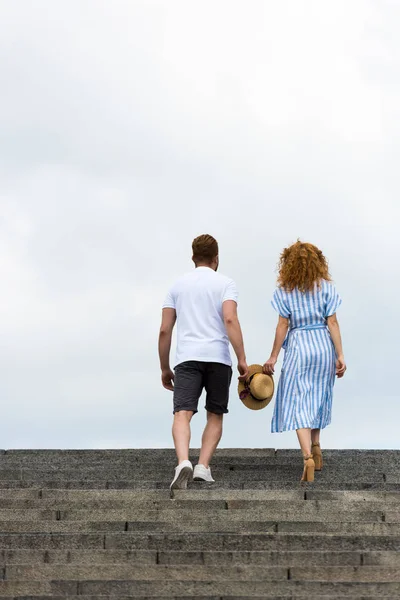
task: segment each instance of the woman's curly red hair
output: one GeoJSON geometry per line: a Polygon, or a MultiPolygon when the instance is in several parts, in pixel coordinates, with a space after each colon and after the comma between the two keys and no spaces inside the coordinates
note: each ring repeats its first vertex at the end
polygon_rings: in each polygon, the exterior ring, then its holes
{"type": "Polygon", "coordinates": [[[280,257],[279,268],[278,285],[287,291],[292,291],[296,288],[303,292],[315,290],[315,284],[319,285],[322,280],[331,281],[328,264],[327,260],[320,249],[309,243],[304,243],[299,240],[289,247],[284,249],[280,257]]]}

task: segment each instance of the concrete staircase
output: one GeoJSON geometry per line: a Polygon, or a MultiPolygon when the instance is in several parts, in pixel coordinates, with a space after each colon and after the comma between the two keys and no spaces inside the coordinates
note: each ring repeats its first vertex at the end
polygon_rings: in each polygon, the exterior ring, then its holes
{"type": "Polygon", "coordinates": [[[324,451],[325,467],[314,484],[299,485],[302,463],[299,451],[232,449],[218,451],[213,464],[213,473],[218,482],[212,485],[193,482],[187,492],[178,492],[174,500],[168,498],[175,460],[173,450],[71,451],[0,451],[0,598],[34,600],[75,598],[83,600],[165,598],[223,600],[269,598],[315,600],[345,598],[400,598],[400,451],[324,451]]]}

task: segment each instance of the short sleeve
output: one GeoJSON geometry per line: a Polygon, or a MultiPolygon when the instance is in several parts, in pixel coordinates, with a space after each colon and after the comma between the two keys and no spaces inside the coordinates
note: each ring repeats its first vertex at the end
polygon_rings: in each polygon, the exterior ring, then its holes
{"type": "Polygon", "coordinates": [[[238,293],[236,285],[234,281],[230,280],[225,289],[224,292],[222,299],[222,303],[228,300],[232,300],[236,302],[237,304],[238,300],[238,293]]]}
{"type": "Polygon", "coordinates": [[[272,306],[279,315],[284,318],[289,318],[291,314],[288,306],[285,300],[283,291],[279,288],[277,288],[274,293],[271,302],[272,306]]]}
{"type": "Polygon", "coordinates": [[[176,309],[175,296],[175,295],[172,289],[168,291],[168,292],[163,305],[163,309],[166,308],[171,308],[176,309]]]}
{"type": "Polygon", "coordinates": [[[328,291],[326,301],[325,314],[325,318],[326,318],[335,314],[337,310],[340,306],[342,302],[342,300],[336,289],[334,285],[330,285],[328,291]]]}

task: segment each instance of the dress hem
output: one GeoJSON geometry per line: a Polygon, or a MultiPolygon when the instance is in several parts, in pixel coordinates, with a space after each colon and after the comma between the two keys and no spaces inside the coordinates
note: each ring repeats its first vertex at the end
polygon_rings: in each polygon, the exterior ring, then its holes
{"type": "Polygon", "coordinates": [[[272,429],[271,427],[271,433],[281,433],[291,431],[295,431],[299,429],[303,429],[307,428],[312,429],[324,429],[329,426],[332,423],[331,422],[321,425],[304,425],[301,427],[292,426],[280,428],[278,429],[272,429]]]}

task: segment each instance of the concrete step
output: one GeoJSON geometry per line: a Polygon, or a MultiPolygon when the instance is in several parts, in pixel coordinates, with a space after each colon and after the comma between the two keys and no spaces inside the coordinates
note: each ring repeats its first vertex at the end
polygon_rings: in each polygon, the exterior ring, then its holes
{"type": "MultiPolygon", "coordinates": [[[[310,595],[306,588],[302,585],[302,589],[298,593],[302,595],[294,594],[287,590],[277,595],[250,596],[246,595],[242,596],[231,596],[222,595],[214,596],[207,595],[197,596],[173,596],[160,594],[148,596],[114,595],[80,595],[76,596],[71,595],[65,596],[51,595],[51,600],[66,600],[70,599],[79,600],[133,600],[153,600],[156,598],[161,598],[171,600],[240,600],[265,600],[265,598],[273,598],[276,600],[304,600],[305,597],[308,600],[338,600],[338,598],[349,598],[348,591],[345,587],[342,593],[333,595],[328,594],[320,595],[310,595]]],[[[49,595],[30,596],[2,596],[2,600],[49,600],[49,595]]],[[[376,596],[372,596],[363,594],[361,595],[357,594],[350,597],[354,600],[376,600],[376,596]]],[[[393,595],[382,595],[382,591],[380,597],[386,600],[393,599],[393,595]]]]}
{"type": "MultiPolygon", "coordinates": [[[[261,569],[257,566],[229,566],[197,565],[195,569],[183,569],[179,566],[166,564],[152,565],[122,565],[118,564],[108,565],[36,565],[32,566],[22,565],[6,566],[4,576],[5,580],[30,581],[50,581],[55,579],[84,581],[89,580],[118,580],[165,581],[169,580],[178,581],[256,581],[288,581],[288,568],[274,565],[270,567],[266,566],[261,569]]],[[[389,571],[393,573],[397,569],[383,568],[377,568],[384,572],[389,571]]],[[[357,569],[357,567],[338,567],[345,569],[357,569]]],[[[392,574],[390,581],[397,581],[392,574]]],[[[364,567],[373,571],[376,567],[364,567]]]]}
{"type": "Polygon", "coordinates": [[[185,491],[176,491],[174,500],[169,499],[169,490],[117,490],[111,489],[103,490],[41,489],[41,498],[44,500],[64,500],[80,502],[102,499],[106,499],[110,504],[121,499],[127,502],[141,501],[145,502],[149,507],[156,502],[166,502],[171,506],[179,505],[180,502],[193,501],[207,501],[212,500],[221,501],[241,499],[246,500],[251,500],[255,499],[264,500],[303,501],[305,497],[305,492],[299,486],[294,490],[262,490],[258,491],[250,490],[242,490],[220,489],[213,487],[208,487],[204,488],[201,486],[196,489],[191,488],[185,491]]]}
{"type": "Polygon", "coordinates": [[[365,535],[400,536],[400,523],[373,523],[335,522],[329,523],[325,522],[287,522],[281,521],[276,524],[276,532],[283,533],[329,533],[338,534],[365,535]]]}
{"type": "Polygon", "coordinates": [[[13,549],[22,549],[47,550],[62,549],[66,550],[81,549],[89,550],[94,549],[103,549],[105,546],[105,536],[101,533],[85,534],[41,533],[0,533],[0,550],[13,549]]]}
{"type": "MultiPolygon", "coordinates": [[[[169,448],[143,448],[121,449],[18,449],[0,450],[0,458],[3,456],[15,456],[26,457],[31,460],[42,457],[50,459],[54,457],[71,457],[80,458],[88,461],[102,457],[122,457],[129,456],[133,459],[140,460],[147,459],[151,461],[158,461],[165,457],[176,457],[173,447],[169,448]]],[[[222,456],[231,457],[258,456],[274,456],[278,453],[295,455],[294,454],[299,451],[293,450],[278,451],[273,448],[224,448],[220,447],[215,452],[214,459],[222,456]]],[[[400,451],[393,451],[345,450],[340,452],[341,454],[361,452],[363,456],[369,454],[381,454],[385,456],[389,453],[398,453],[400,457],[400,451]]],[[[190,456],[199,456],[200,448],[190,448],[190,456]]],[[[335,455],[339,452],[336,450],[331,450],[335,455]]]]}
{"type": "Polygon", "coordinates": [[[400,508],[391,503],[367,502],[360,506],[360,502],[341,500],[325,501],[301,500],[295,501],[263,500],[183,500],[185,499],[157,501],[147,504],[145,500],[135,500],[130,502],[125,499],[111,502],[105,498],[98,500],[79,501],[46,499],[38,500],[13,500],[0,501],[0,520],[116,520],[140,520],[150,515],[156,519],[169,518],[191,515],[217,514],[217,516],[223,513],[240,515],[247,520],[267,517],[272,520],[347,521],[377,521],[400,522],[400,508]]]}
{"type": "Polygon", "coordinates": [[[44,596],[51,597],[59,595],[70,596],[76,596],[78,592],[78,582],[61,582],[57,581],[53,582],[39,581],[5,581],[0,580],[0,597],[9,596],[20,599],[21,597],[30,598],[33,596],[44,596]]]}
{"type": "Polygon", "coordinates": [[[351,598],[368,595],[379,599],[383,595],[395,598],[400,595],[400,584],[396,582],[373,583],[357,582],[323,582],[285,581],[254,581],[250,582],[236,581],[175,581],[171,580],[157,581],[136,580],[82,581],[60,581],[54,580],[50,582],[0,582],[0,596],[4,585],[4,591],[12,589],[30,589],[37,584],[37,589],[48,590],[53,594],[76,595],[92,595],[99,599],[103,596],[114,596],[118,598],[126,596],[137,597],[145,596],[152,597],[156,596],[169,598],[182,596],[191,597],[233,596],[237,598],[251,598],[255,596],[260,596],[266,598],[292,595],[305,596],[313,595],[323,599],[325,595],[332,595],[337,598],[342,597],[351,598]],[[76,594],[71,593],[75,588],[76,594]]]}
{"type": "Polygon", "coordinates": [[[307,566],[311,564],[334,566],[342,565],[347,566],[362,566],[364,559],[369,565],[395,566],[400,563],[396,552],[390,553],[371,553],[370,557],[366,559],[367,554],[355,551],[342,552],[318,551],[250,551],[238,551],[194,551],[182,552],[176,551],[158,552],[157,559],[157,564],[185,565],[235,565],[239,566],[252,565],[270,566],[274,565],[287,567],[296,566],[307,566]],[[391,554],[392,558],[386,557],[391,554]]]}
{"type": "MultiPolygon", "coordinates": [[[[170,483],[174,473],[172,469],[159,469],[155,468],[146,470],[120,469],[105,468],[55,469],[28,469],[24,468],[12,470],[0,468],[0,481],[35,481],[39,482],[54,481],[69,481],[73,480],[86,481],[150,481],[170,483]]],[[[302,472],[302,464],[295,467],[279,467],[246,469],[242,470],[232,468],[227,470],[213,469],[213,476],[217,482],[237,482],[244,483],[273,480],[275,484],[280,482],[299,483],[302,472]]],[[[329,481],[331,485],[336,482],[341,483],[372,483],[376,482],[383,483],[398,483],[400,479],[399,472],[386,475],[381,469],[370,469],[354,473],[350,470],[335,470],[330,472],[324,471],[317,475],[316,481],[320,484],[329,481]]]]}
{"type": "Polygon", "coordinates": [[[121,550],[145,550],[165,552],[170,551],[265,551],[323,551],[357,551],[361,552],[382,551],[398,551],[400,547],[400,536],[392,535],[364,535],[312,533],[307,535],[296,533],[210,533],[198,532],[195,536],[191,533],[140,533],[122,532],[115,533],[0,533],[0,550],[34,549],[39,550],[100,550],[104,549],[121,550]]]}
{"type": "Polygon", "coordinates": [[[343,552],[297,551],[278,552],[258,551],[189,551],[185,552],[173,551],[162,552],[141,550],[134,551],[112,550],[18,550],[0,550],[0,567],[12,565],[68,564],[73,565],[103,564],[108,565],[116,564],[149,565],[159,564],[181,566],[213,565],[232,566],[250,565],[279,566],[289,567],[296,566],[307,566],[311,564],[335,566],[342,565],[348,566],[373,565],[391,566],[395,567],[400,565],[400,553],[392,552],[377,552],[365,553],[354,551],[343,552]]]}
{"type": "MultiPolygon", "coordinates": [[[[173,506],[188,501],[257,501],[261,502],[270,501],[296,502],[306,500],[353,501],[363,503],[400,503],[400,492],[384,491],[380,490],[356,491],[344,490],[326,491],[305,489],[299,486],[291,490],[284,489],[264,490],[244,490],[218,489],[214,487],[206,488],[200,486],[196,489],[191,488],[185,491],[176,491],[174,501],[170,500],[166,490],[137,491],[133,490],[93,490],[49,489],[35,490],[36,498],[40,495],[42,500],[66,500],[76,502],[81,502],[103,499],[112,503],[122,500],[126,502],[145,501],[149,506],[153,503],[161,502],[173,506]]],[[[31,492],[23,490],[17,491],[4,490],[0,492],[0,499],[3,492],[7,498],[20,498],[31,497],[31,492]]]]}
{"type": "MultiPolygon", "coordinates": [[[[123,455],[116,457],[84,457],[78,458],[67,455],[58,457],[46,456],[35,458],[30,456],[18,457],[7,455],[0,455],[0,468],[78,468],[105,468],[113,466],[117,468],[127,468],[135,470],[146,468],[174,468],[177,463],[176,456],[158,459],[154,458],[144,460],[139,457],[132,457],[128,455],[123,455]]],[[[297,452],[293,457],[283,457],[279,455],[240,457],[218,456],[213,458],[211,465],[217,469],[228,469],[232,467],[242,469],[282,467],[289,466],[299,466],[302,462],[301,452],[297,452]]],[[[395,458],[386,458],[367,460],[363,459],[357,464],[352,456],[347,459],[339,455],[330,455],[324,451],[324,461],[326,468],[334,467],[340,469],[350,469],[354,471],[362,471],[366,469],[394,469],[400,465],[400,456],[395,458]]],[[[190,456],[193,465],[197,464],[198,458],[194,456],[190,456]]]]}
{"type": "MultiPolygon", "coordinates": [[[[157,598],[161,598],[171,600],[205,600],[203,599],[212,600],[265,600],[265,598],[273,598],[276,600],[304,600],[305,597],[308,600],[338,600],[338,598],[349,598],[348,593],[337,595],[326,595],[328,594],[314,596],[309,594],[304,586],[299,592],[301,595],[293,594],[287,591],[278,595],[248,596],[227,596],[223,595],[213,596],[205,595],[207,596],[176,596],[154,595],[150,596],[112,595],[107,595],[95,596],[89,595],[69,596],[59,596],[51,595],[51,600],[66,600],[70,599],[79,600],[133,600],[148,600],[157,598]]],[[[30,596],[2,596],[3,600],[50,600],[48,595],[30,596]]],[[[350,596],[354,600],[376,600],[376,596],[361,595],[350,596]]],[[[393,600],[393,596],[389,595],[381,595],[378,597],[387,600],[393,600]]]]}
{"type": "MultiPolygon", "coordinates": [[[[157,564],[162,561],[166,562],[162,553],[158,553],[154,550],[152,551],[144,550],[132,551],[95,549],[83,550],[75,549],[57,550],[49,549],[51,550],[25,549],[18,548],[11,550],[0,550],[0,567],[23,564],[28,565],[53,564],[75,564],[79,565],[94,564],[121,564],[125,563],[137,565],[144,564],[157,564]]],[[[176,564],[180,564],[184,562],[186,554],[177,552],[176,564]]],[[[200,565],[204,563],[200,553],[193,553],[193,565],[197,559],[200,565]],[[200,557],[196,559],[195,556],[200,557]]],[[[352,564],[361,564],[360,554],[356,552],[353,561],[349,558],[352,564]]],[[[343,553],[343,560],[346,560],[346,553],[343,553]]],[[[190,556],[186,559],[190,565],[190,556]]],[[[226,564],[230,564],[228,555],[226,564]]],[[[340,557],[331,559],[339,561],[340,557]]],[[[333,558],[336,553],[332,553],[333,558]]],[[[225,560],[222,556],[221,561],[225,560]]],[[[169,556],[174,553],[168,553],[169,556]]],[[[343,564],[339,562],[334,564],[343,564]]],[[[266,561],[268,553],[266,553],[266,561]]],[[[376,564],[372,562],[369,564],[376,564]]]]}
{"type": "Polygon", "coordinates": [[[212,527],[206,516],[201,520],[185,522],[179,521],[91,521],[6,521],[0,522],[0,534],[13,533],[85,533],[100,532],[105,534],[122,532],[135,533],[199,533],[214,532],[222,534],[227,533],[294,533],[349,534],[357,536],[365,535],[372,536],[400,536],[400,523],[372,523],[332,522],[328,523],[307,521],[298,522],[261,520],[257,521],[240,521],[229,519],[214,519],[212,527]]]}
{"type": "MultiPolygon", "coordinates": [[[[387,483],[377,480],[372,482],[364,481],[337,481],[333,482],[326,479],[316,479],[314,483],[300,486],[299,480],[293,478],[285,480],[276,480],[272,478],[264,481],[241,480],[221,481],[211,484],[195,482],[189,483],[189,490],[213,489],[218,490],[278,490],[293,490],[301,487],[305,490],[322,491],[341,491],[391,491],[400,492],[400,483],[387,483]]],[[[48,479],[40,480],[0,480],[0,489],[15,490],[31,489],[88,490],[103,490],[107,489],[141,491],[168,491],[172,477],[165,481],[107,480],[52,480],[48,479]]]]}
{"type": "MultiPolygon", "coordinates": [[[[370,482],[337,482],[333,483],[326,480],[317,480],[313,483],[301,485],[297,480],[276,481],[272,479],[267,481],[218,481],[214,484],[210,484],[197,482],[189,483],[188,490],[247,490],[251,491],[262,490],[269,490],[273,491],[302,489],[308,491],[331,491],[333,487],[337,491],[375,491],[400,492],[400,483],[370,482]]],[[[4,489],[27,490],[31,489],[42,490],[120,490],[164,492],[164,497],[168,497],[169,487],[171,480],[162,482],[152,481],[112,480],[108,481],[102,480],[91,481],[73,480],[66,481],[62,480],[8,481],[0,481],[0,490],[4,489]]]]}
{"type": "MultiPolygon", "coordinates": [[[[400,537],[393,535],[358,535],[311,533],[307,535],[295,533],[268,533],[252,534],[244,533],[240,534],[228,533],[200,533],[193,535],[189,533],[171,534],[155,534],[148,535],[131,533],[117,534],[106,534],[104,539],[105,549],[135,550],[140,549],[154,549],[159,551],[180,550],[190,551],[199,550],[205,551],[216,550],[233,551],[237,550],[246,551],[254,550],[275,551],[311,551],[315,549],[331,551],[383,551],[395,551],[400,550],[400,537]]],[[[69,544],[60,534],[54,534],[56,544],[69,544]]],[[[94,534],[85,536],[94,544],[94,534]]],[[[77,544],[90,543],[86,541],[81,541],[77,535],[77,544]]],[[[2,536],[0,536],[0,547],[2,547],[2,536]]],[[[69,547],[66,545],[57,547],[69,547]]],[[[86,547],[81,545],[75,547],[86,547]]]]}
{"type": "Polygon", "coordinates": [[[287,568],[275,565],[270,567],[251,566],[247,565],[229,566],[198,565],[193,569],[183,569],[179,566],[169,565],[131,565],[122,564],[104,565],[65,565],[61,564],[53,565],[20,565],[6,566],[4,572],[4,580],[9,581],[51,581],[57,579],[66,581],[73,580],[81,581],[100,580],[107,581],[111,580],[142,581],[214,581],[257,582],[261,581],[270,582],[289,581],[332,582],[356,582],[360,583],[379,582],[400,582],[400,572],[398,568],[369,566],[307,566],[287,568]]]}
{"type": "MultiPolygon", "coordinates": [[[[174,448],[166,448],[112,449],[22,449],[0,450],[0,460],[7,457],[14,457],[27,460],[54,460],[55,458],[78,459],[88,461],[117,458],[141,461],[158,462],[167,458],[175,459],[174,448]]],[[[390,462],[396,459],[400,464],[400,450],[344,449],[342,450],[323,448],[324,457],[332,459],[355,462],[362,464],[377,460],[384,462],[390,462]]],[[[218,448],[212,460],[217,460],[222,457],[241,459],[256,457],[279,457],[287,460],[299,457],[299,449],[249,448],[218,448]]],[[[191,448],[190,457],[199,457],[199,449],[191,448]]]]}
{"type": "MultiPolygon", "coordinates": [[[[28,455],[20,456],[5,454],[7,455],[0,455],[0,465],[19,467],[40,466],[49,466],[49,467],[66,465],[67,467],[84,465],[92,467],[112,465],[136,468],[145,465],[153,467],[159,465],[169,467],[175,467],[177,463],[176,455],[172,454],[168,457],[162,457],[158,459],[153,456],[144,459],[139,456],[126,454],[122,454],[115,456],[111,456],[97,455],[84,457],[78,457],[71,455],[62,455],[58,456],[43,455],[40,457],[36,457],[28,455]]],[[[255,455],[249,456],[224,456],[218,455],[213,458],[212,465],[217,466],[245,465],[282,464],[301,463],[301,455],[299,451],[295,459],[278,458],[276,454],[260,456],[255,455]]],[[[376,460],[369,465],[397,464],[395,461],[388,462],[383,460],[379,461],[376,460]]],[[[198,456],[191,455],[190,458],[194,465],[198,463],[198,456]]],[[[334,458],[328,459],[330,465],[334,463],[339,464],[339,460],[334,458]]]]}
{"type": "Polygon", "coordinates": [[[109,533],[129,532],[136,533],[203,533],[207,532],[228,533],[325,533],[361,535],[400,536],[400,524],[396,523],[328,523],[269,521],[264,520],[256,521],[234,521],[226,519],[215,521],[211,528],[208,520],[204,520],[186,523],[182,522],[118,521],[96,521],[92,522],[76,521],[43,521],[38,523],[33,521],[7,521],[0,524],[0,534],[13,533],[90,533],[94,532],[109,533]]]}
{"type": "Polygon", "coordinates": [[[228,520],[239,522],[258,521],[267,519],[271,521],[341,522],[345,521],[360,522],[388,522],[395,523],[399,522],[399,513],[380,509],[372,510],[367,507],[364,511],[355,506],[335,508],[322,506],[316,508],[311,501],[309,507],[304,501],[302,505],[290,507],[276,505],[252,507],[250,502],[249,508],[237,508],[229,506],[217,509],[209,508],[202,509],[177,507],[159,508],[155,510],[147,510],[142,507],[115,509],[65,510],[60,506],[60,511],[41,511],[33,510],[29,516],[26,510],[10,510],[10,515],[4,510],[0,510],[0,520],[2,521],[15,515],[24,520],[54,519],[58,516],[59,520],[66,521],[100,521],[115,520],[138,521],[200,522],[205,519],[214,522],[228,520]]]}
{"type": "Polygon", "coordinates": [[[42,501],[43,510],[35,509],[18,509],[14,508],[0,509],[0,523],[7,521],[82,521],[86,522],[101,521],[126,521],[195,522],[203,520],[211,521],[221,520],[244,521],[258,521],[267,519],[271,521],[343,522],[351,520],[353,522],[399,522],[399,512],[387,510],[381,506],[371,504],[364,508],[353,504],[347,504],[327,501],[325,506],[323,502],[307,501],[302,500],[298,504],[280,503],[276,501],[261,503],[246,501],[229,501],[216,508],[212,501],[208,502],[209,506],[196,507],[189,501],[178,506],[171,503],[161,507],[153,507],[146,509],[144,503],[138,503],[134,506],[125,505],[119,508],[94,508],[90,507],[82,509],[76,508],[76,504],[69,507],[57,502],[58,509],[45,509],[46,502],[42,501]]]}
{"type": "Polygon", "coordinates": [[[353,567],[341,566],[324,566],[295,567],[290,569],[289,578],[292,581],[348,582],[366,582],[400,582],[400,572],[397,567],[367,566],[357,566],[353,567]]]}
{"type": "MultiPolygon", "coordinates": [[[[71,460],[67,459],[60,461],[19,461],[7,459],[5,460],[0,458],[0,467],[2,471],[18,472],[22,470],[55,470],[59,469],[80,471],[85,469],[98,470],[105,470],[129,471],[133,473],[144,473],[150,470],[161,471],[172,471],[177,466],[177,461],[135,462],[123,460],[90,462],[71,460]]],[[[302,460],[300,454],[295,460],[289,461],[270,458],[266,460],[254,458],[250,461],[240,460],[221,459],[212,462],[211,466],[213,471],[224,473],[230,472],[273,471],[277,469],[286,470],[301,470],[302,460]]],[[[355,474],[373,471],[390,472],[398,470],[400,465],[396,462],[389,463],[382,461],[376,461],[359,467],[350,462],[346,463],[342,461],[328,460],[324,459],[324,471],[337,471],[342,472],[349,471],[355,474]]],[[[193,467],[197,464],[197,460],[192,460],[193,467]]]]}

